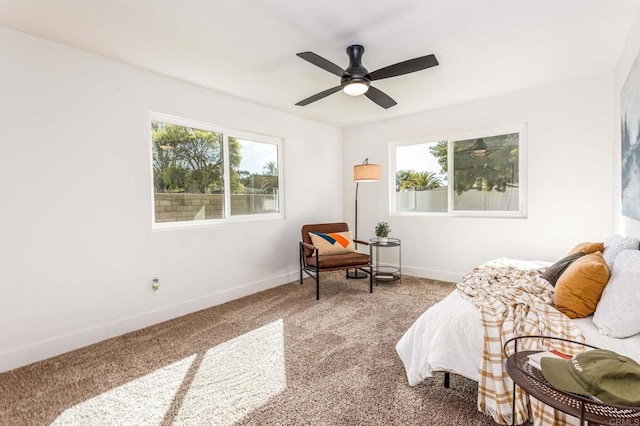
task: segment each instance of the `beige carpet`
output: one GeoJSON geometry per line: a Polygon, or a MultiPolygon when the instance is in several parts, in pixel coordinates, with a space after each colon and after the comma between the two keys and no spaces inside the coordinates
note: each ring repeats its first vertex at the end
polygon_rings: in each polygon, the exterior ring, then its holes
{"type": "Polygon", "coordinates": [[[306,278],[303,286],[292,283],[119,337],[0,375],[0,425],[210,425],[241,424],[264,425],[388,425],[437,424],[492,425],[492,420],[476,411],[476,383],[453,375],[450,390],[442,387],[442,374],[415,387],[408,387],[402,364],[393,348],[401,335],[425,309],[448,294],[454,287],[450,284],[404,276],[402,282],[379,284],[370,295],[367,280],[345,280],[342,273],[322,275],[321,300],[315,301],[313,281],[306,278]]]}

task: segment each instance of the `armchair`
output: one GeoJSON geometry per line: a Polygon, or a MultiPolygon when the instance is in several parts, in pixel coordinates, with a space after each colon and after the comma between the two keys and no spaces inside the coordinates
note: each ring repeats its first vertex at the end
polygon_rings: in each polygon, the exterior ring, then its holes
{"type": "Polygon", "coordinates": [[[366,272],[369,276],[369,292],[373,293],[373,275],[371,259],[371,247],[368,242],[351,239],[348,223],[326,223],[322,224],[307,224],[301,228],[302,240],[299,244],[300,256],[300,284],[303,284],[303,272],[310,276],[315,277],[316,287],[316,300],[319,300],[319,294],[320,273],[328,271],[356,269],[366,272]],[[357,252],[352,243],[364,245],[369,247],[369,254],[357,252]]]}

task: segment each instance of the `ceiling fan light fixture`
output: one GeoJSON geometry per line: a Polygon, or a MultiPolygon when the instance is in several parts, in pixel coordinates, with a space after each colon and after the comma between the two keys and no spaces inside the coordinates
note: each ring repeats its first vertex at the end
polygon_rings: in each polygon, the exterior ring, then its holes
{"type": "Polygon", "coordinates": [[[344,85],[343,90],[347,95],[353,96],[357,96],[362,95],[367,92],[369,88],[369,83],[362,81],[353,81],[344,85]]]}
{"type": "Polygon", "coordinates": [[[477,139],[475,144],[472,149],[473,149],[473,155],[476,156],[485,156],[487,153],[487,146],[483,138],[478,138],[480,139],[477,139]]]}

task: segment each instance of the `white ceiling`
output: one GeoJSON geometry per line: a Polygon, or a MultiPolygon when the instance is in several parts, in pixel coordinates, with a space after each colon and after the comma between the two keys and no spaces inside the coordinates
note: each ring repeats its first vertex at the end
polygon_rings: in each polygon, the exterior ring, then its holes
{"type": "Polygon", "coordinates": [[[614,70],[638,5],[638,0],[411,0],[350,3],[339,1],[267,0],[0,0],[0,25],[89,51],[123,62],[200,85],[263,105],[340,127],[384,119],[614,70]],[[365,45],[363,64],[371,71],[403,60],[434,53],[440,62],[438,67],[372,83],[398,101],[397,105],[385,111],[363,96],[352,98],[340,92],[304,107],[294,106],[297,101],[339,84],[339,78],[297,57],[297,52],[312,51],[344,68],[349,64],[345,50],[351,44],[365,45]]]}

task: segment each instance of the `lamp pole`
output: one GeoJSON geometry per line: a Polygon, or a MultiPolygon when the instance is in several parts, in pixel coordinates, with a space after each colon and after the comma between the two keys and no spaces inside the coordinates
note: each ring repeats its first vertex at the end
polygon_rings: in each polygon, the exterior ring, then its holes
{"type": "MultiPolygon", "coordinates": [[[[368,182],[380,180],[380,166],[376,164],[370,164],[367,157],[362,164],[354,166],[354,181],[356,181],[355,202],[355,226],[354,239],[358,240],[358,198],[359,182],[368,182]]],[[[360,271],[356,268],[351,272],[347,271],[347,278],[364,278],[368,276],[366,273],[360,271]]],[[[357,250],[357,242],[355,242],[355,247],[357,250]]]]}
{"type": "MultiPolygon", "coordinates": [[[[356,181],[355,202],[355,226],[354,239],[358,240],[358,197],[359,181],[356,181]]],[[[347,271],[347,278],[356,279],[362,279],[367,277],[367,274],[355,268],[353,271],[347,271]]],[[[354,243],[356,251],[358,246],[357,240],[354,243]]],[[[366,159],[365,162],[369,162],[366,159]]]]}
{"type": "MultiPolygon", "coordinates": [[[[356,182],[355,201],[355,240],[359,239],[358,238],[358,194],[359,182],[356,182]]],[[[355,242],[355,247],[357,250],[357,242],[355,242]]]]}

